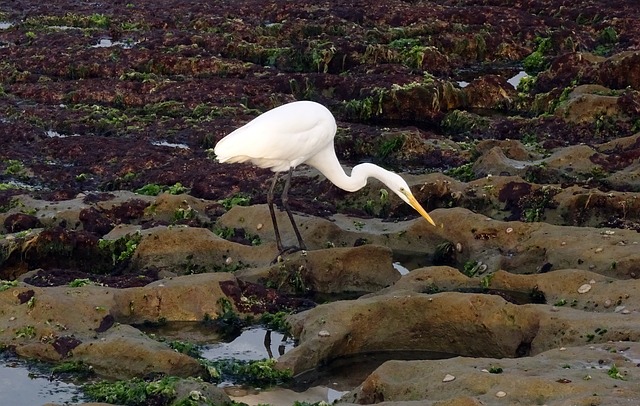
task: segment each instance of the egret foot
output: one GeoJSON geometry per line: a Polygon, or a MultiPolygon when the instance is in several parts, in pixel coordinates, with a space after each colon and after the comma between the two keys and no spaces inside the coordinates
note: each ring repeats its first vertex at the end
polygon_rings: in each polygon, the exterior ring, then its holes
{"type": "Polygon", "coordinates": [[[297,252],[301,252],[303,256],[306,256],[306,248],[302,247],[292,246],[288,247],[284,247],[284,248],[280,250],[279,254],[272,260],[270,264],[272,265],[279,262],[283,262],[283,257],[287,255],[292,254],[297,252]]]}

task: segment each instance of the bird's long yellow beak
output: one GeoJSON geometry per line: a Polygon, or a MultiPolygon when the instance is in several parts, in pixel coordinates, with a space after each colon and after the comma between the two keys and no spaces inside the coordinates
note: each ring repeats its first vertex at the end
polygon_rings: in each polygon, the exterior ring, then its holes
{"type": "Polygon", "coordinates": [[[409,200],[409,204],[431,224],[436,227],[435,223],[426,211],[415,198],[412,194],[413,193],[407,192],[409,193],[405,193],[405,195],[408,199],[409,200]]]}

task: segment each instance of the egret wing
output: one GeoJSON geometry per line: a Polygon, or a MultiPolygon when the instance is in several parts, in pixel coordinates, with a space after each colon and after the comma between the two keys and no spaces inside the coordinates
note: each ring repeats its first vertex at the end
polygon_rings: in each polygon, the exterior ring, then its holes
{"type": "Polygon", "coordinates": [[[228,135],[217,144],[214,150],[220,162],[242,162],[249,161],[261,167],[270,168],[275,171],[285,171],[302,163],[320,151],[333,141],[336,128],[335,120],[329,111],[322,105],[312,102],[294,102],[266,112],[228,135]]]}

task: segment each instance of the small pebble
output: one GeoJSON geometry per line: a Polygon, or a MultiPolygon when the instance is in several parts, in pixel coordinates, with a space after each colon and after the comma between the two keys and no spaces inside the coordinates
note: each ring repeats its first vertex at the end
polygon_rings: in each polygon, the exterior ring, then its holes
{"type": "Polygon", "coordinates": [[[589,284],[593,285],[594,284],[597,282],[593,279],[592,278],[589,282],[589,284]]]}
{"type": "Polygon", "coordinates": [[[603,250],[604,249],[600,247],[596,249],[595,252],[598,253],[602,252],[603,250]]]}
{"type": "Polygon", "coordinates": [[[584,284],[578,288],[578,293],[582,294],[586,293],[590,291],[592,287],[590,284],[584,284]]]}
{"type": "Polygon", "coordinates": [[[489,373],[490,372],[486,369],[482,369],[481,372],[489,373]]]}
{"type": "Polygon", "coordinates": [[[452,374],[448,374],[443,378],[443,382],[449,382],[455,380],[455,376],[451,375],[452,374]]]}
{"type": "Polygon", "coordinates": [[[227,257],[225,261],[226,266],[227,265],[230,265],[233,261],[231,257],[227,257]]]}
{"type": "Polygon", "coordinates": [[[556,306],[552,306],[551,311],[554,312],[558,312],[560,310],[559,307],[556,306]]]}
{"type": "Polygon", "coordinates": [[[619,305],[621,306],[617,306],[614,310],[614,312],[618,313],[622,311],[627,307],[623,305],[619,305]]]}
{"type": "Polygon", "coordinates": [[[626,309],[625,309],[621,311],[621,314],[630,314],[630,310],[626,309]]]}
{"type": "Polygon", "coordinates": [[[562,351],[566,351],[566,347],[560,347],[559,350],[562,351]]]}
{"type": "Polygon", "coordinates": [[[263,228],[263,224],[262,223],[258,223],[256,227],[257,230],[261,230],[263,228]]]}
{"type": "Polygon", "coordinates": [[[501,398],[505,397],[507,395],[506,392],[502,391],[498,391],[496,394],[496,397],[501,398]]]}
{"type": "Polygon", "coordinates": [[[513,232],[513,228],[512,227],[508,227],[506,230],[506,234],[507,232],[508,234],[513,232]]]}
{"type": "Polygon", "coordinates": [[[604,301],[603,305],[606,309],[607,308],[611,307],[612,303],[613,302],[609,299],[608,299],[604,301]]]}
{"type": "Polygon", "coordinates": [[[565,246],[566,244],[566,243],[564,240],[562,243],[561,241],[561,246],[565,246]]]}
{"type": "Polygon", "coordinates": [[[322,330],[318,332],[318,336],[323,337],[329,337],[330,335],[330,333],[326,330],[322,330]]]}
{"type": "Polygon", "coordinates": [[[603,232],[607,235],[614,235],[615,233],[615,231],[611,230],[606,230],[603,232]]]}
{"type": "Polygon", "coordinates": [[[456,243],[456,251],[460,253],[463,251],[463,247],[461,243],[456,243]]]}
{"type": "Polygon", "coordinates": [[[15,318],[17,317],[13,316],[8,319],[11,321],[13,321],[17,319],[15,318]]]}

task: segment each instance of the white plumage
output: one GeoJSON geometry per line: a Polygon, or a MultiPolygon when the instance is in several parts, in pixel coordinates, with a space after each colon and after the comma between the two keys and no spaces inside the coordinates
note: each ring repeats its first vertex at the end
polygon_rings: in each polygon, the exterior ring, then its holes
{"type": "Polygon", "coordinates": [[[281,243],[273,209],[273,193],[279,172],[289,172],[282,196],[283,205],[289,216],[300,245],[299,249],[306,249],[287,204],[287,195],[293,169],[302,163],[316,168],[333,183],[342,189],[353,192],[365,186],[369,177],[378,179],[418,212],[435,227],[435,223],[413,196],[406,182],[398,175],[373,164],[365,163],[357,165],[353,168],[350,176],[345,173],[340,164],[335,153],[333,140],[337,129],[335,119],[329,110],[321,104],[309,101],[296,101],[273,109],[264,113],[231,133],[218,142],[214,149],[218,161],[222,163],[236,163],[249,161],[258,167],[271,169],[276,175],[267,196],[279,251],[287,251],[281,243]]]}

